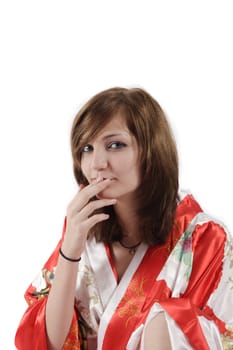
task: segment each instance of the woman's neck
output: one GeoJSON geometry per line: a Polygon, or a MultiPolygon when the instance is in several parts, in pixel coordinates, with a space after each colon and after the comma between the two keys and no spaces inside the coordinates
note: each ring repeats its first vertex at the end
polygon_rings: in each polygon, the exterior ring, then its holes
{"type": "Polygon", "coordinates": [[[117,203],[114,207],[115,212],[117,216],[119,222],[122,228],[123,236],[122,242],[123,241],[127,244],[135,244],[140,240],[139,233],[139,224],[138,219],[134,210],[129,205],[124,202],[125,203],[117,203]]]}

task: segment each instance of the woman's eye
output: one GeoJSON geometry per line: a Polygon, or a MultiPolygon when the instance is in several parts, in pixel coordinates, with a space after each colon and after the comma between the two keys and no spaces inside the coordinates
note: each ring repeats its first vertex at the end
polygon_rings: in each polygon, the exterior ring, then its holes
{"type": "Polygon", "coordinates": [[[93,147],[90,145],[85,145],[83,148],[82,152],[84,153],[89,152],[93,150],[93,147]]]}
{"type": "Polygon", "coordinates": [[[116,141],[118,142],[111,142],[110,145],[109,143],[107,148],[110,149],[119,149],[127,146],[126,145],[126,144],[116,141]]]}

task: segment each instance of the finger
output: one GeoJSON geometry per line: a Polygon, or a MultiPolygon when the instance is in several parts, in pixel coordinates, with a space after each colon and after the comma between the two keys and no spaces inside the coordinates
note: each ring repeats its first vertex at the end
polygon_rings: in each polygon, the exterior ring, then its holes
{"type": "Polygon", "coordinates": [[[89,202],[79,213],[80,217],[81,217],[85,218],[90,216],[95,210],[116,204],[116,199],[100,199],[102,200],[97,200],[89,202]]]}
{"type": "Polygon", "coordinates": [[[69,206],[69,211],[74,212],[81,211],[86,204],[94,197],[100,192],[104,190],[111,183],[111,179],[106,179],[102,181],[102,182],[90,184],[82,188],[76,195],[71,202],[69,206]]]}
{"type": "Polygon", "coordinates": [[[90,229],[98,223],[109,219],[109,215],[108,214],[100,213],[102,214],[97,214],[90,217],[86,220],[85,221],[84,223],[83,221],[83,228],[85,227],[86,232],[89,232],[90,229]]]}
{"type": "Polygon", "coordinates": [[[81,191],[86,194],[87,194],[89,198],[91,198],[95,196],[102,191],[111,184],[112,180],[110,179],[105,179],[102,181],[93,183],[88,186],[87,186],[81,191]]]}

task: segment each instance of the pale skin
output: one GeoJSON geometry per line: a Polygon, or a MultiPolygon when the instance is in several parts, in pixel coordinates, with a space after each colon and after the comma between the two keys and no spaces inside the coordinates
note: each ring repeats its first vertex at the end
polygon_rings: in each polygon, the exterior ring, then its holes
{"type": "Polygon", "coordinates": [[[156,349],[163,350],[170,350],[172,349],[170,340],[169,335],[167,324],[164,313],[160,312],[157,316],[150,321],[145,330],[144,345],[144,349],[142,350],[152,350],[156,349]]]}
{"type": "MultiPolygon", "coordinates": [[[[140,182],[138,159],[138,147],[135,139],[128,129],[124,120],[120,115],[116,115],[100,132],[95,139],[90,141],[84,148],[81,165],[83,173],[90,184],[85,187],[80,184],[80,189],[67,208],[67,224],[62,249],[65,255],[71,258],[79,258],[84,250],[89,230],[101,221],[108,220],[108,216],[103,213],[92,215],[95,210],[113,205],[119,221],[124,229],[124,242],[129,245],[133,245],[139,242],[139,236],[137,231],[138,223],[134,208],[135,204],[134,193],[140,182]],[[90,201],[95,195],[98,200],[90,201]]],[[[55,279],[48,297],[46,309],[46,323],[48,350],[61,350],[71,325],[75,295],[75,291],[78,269],[78,263],[69,262],[60,256],[58,262],[55,279]]],[[[149,325],[145,335],[145,349],[168,350],[172,347],[165,347],[161,336],[161,332],[167,333],[166,321],[155,318],[149,325]],[[160,332],[154,333],[153,321],[160,323],[160,332]],[[147,338],[153,338],[153,343],[147,342],[147,338]]],[[[127,268],[132,258],[127,249],[124,248],[116,241],[112,246],[112,253],[119,281],[127,268]]]]}

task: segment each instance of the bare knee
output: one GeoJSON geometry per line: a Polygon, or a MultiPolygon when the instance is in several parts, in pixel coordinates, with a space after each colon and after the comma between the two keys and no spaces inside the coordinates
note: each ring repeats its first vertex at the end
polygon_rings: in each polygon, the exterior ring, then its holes
{"type": "Polygon", "coordinates": [[[144,350],[170,350],[172,349],[170,341],[169,333],[166,319],[164,313],[165,312],[161,312],[153,318],[148,324],[145,329],[144,338],[144,350]]]}

